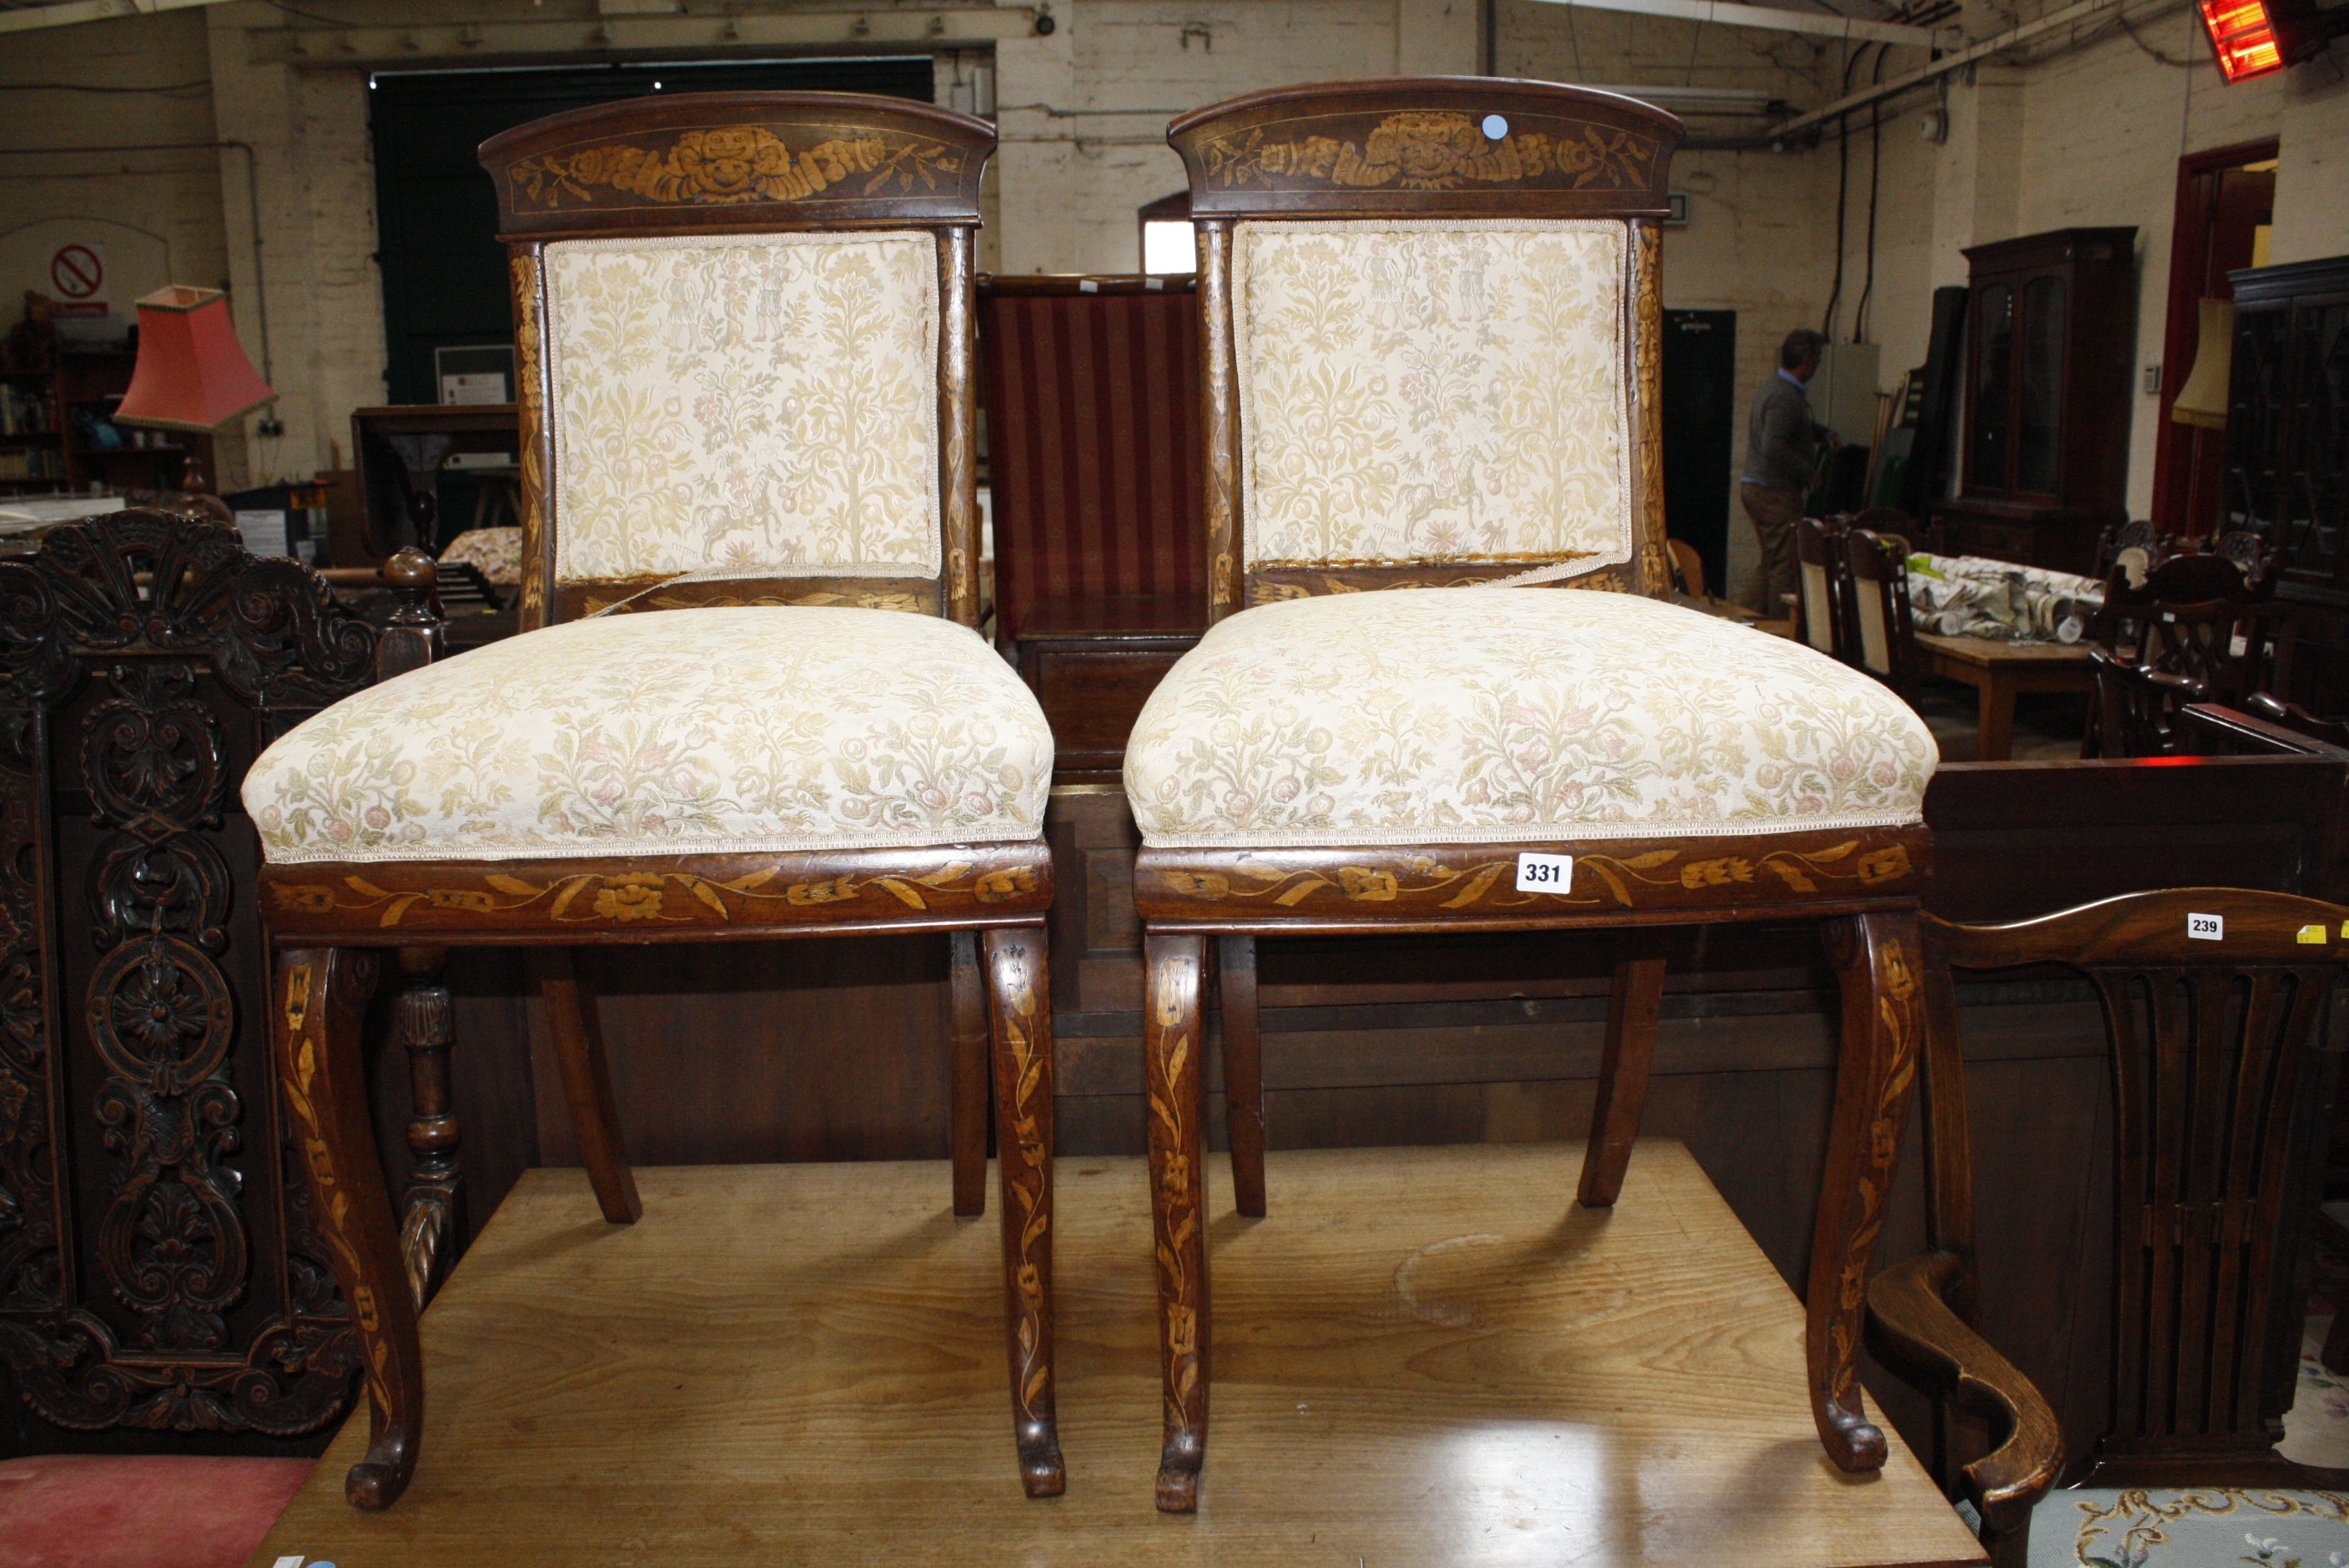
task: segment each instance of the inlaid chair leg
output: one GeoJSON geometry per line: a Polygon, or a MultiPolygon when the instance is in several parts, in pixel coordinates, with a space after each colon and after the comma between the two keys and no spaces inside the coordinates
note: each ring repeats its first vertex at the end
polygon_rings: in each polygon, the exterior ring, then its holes
{"type": "Polygon", "coordinates": [[[1159,1289],[1164,1437],[1156,1484],[1156,1506],[1164,1512],[1195,1511],[1207,1427],[1210,1323],[1204,1204],[1201,1070],[1201,988],[1205,937],[1145,932],[1144,1053],[1149,1155],[1159,1289]]]}
{"type": "Polygon", "coordinates": [[[405,1135],[412,1157],[401,1230],[402,1249],[412,1297],[419,1309],[429,1299],[443,1254],[454,1238],[459,1219],[460,1130],[450,1093],[450,1056],[453,1033],[451,996],[441,978],[447,957],[445,947],[415,947],[398,950],[402,979],[396,1011],[396,1032],[409,1059],[412,1112],[405,1135]]]}
{"type": "Polygon", "coordinates": [[[630,1224],[641,1216],[642,1208],[633,1174],[623,1152],[616,1106],[594,996],[579,983],[573,954],[567,947],[534,950],[531,962],[539,994],[546,1005],[549,1027],[582,1161],[606,1222],[630,1224]]]}
{"type": "Polygon", "coordinates": [[[1923,1033],[1923,985],[1919,917],[1913,910],[1871,912],[1828,921],[1824,927],[1828,952],[1838,972],[1843,1005],[1836,1097],[1806,1291],[1806,1354],[1815,1416],[1824,1447],[1845,1471],[1878,1469],[1887,1457],[1885,1434],[1864,1415],[1857,1369],[1868,1277],[1913,1094],[1923,1033]]]}
{"type": "Polygon", "coordinates": [[[1025,1491],[1031,1499],[1061,1495],[1066,1475],[1057,1436],[1051,1293],[1054,1103],[1051,1020],[1046,934],[1039,926],[988,930],[984,940],[991,1012],[1000,1218],[1006,1284],[1007,1330],[1015,1430],[1025,1491]]]}
{"type": "Polygon", "coordinates": [[[1266,1214],[1264,1114],[1262,1087],[1262,1060],[1255,938],[1247,934],[1220,937],[1218,972],[1223,1029],[1222,1047],[1228,1141],[1237,1213],[1258,1218],[1266,1214]]]}
{"type": "Polygon", "coordinates": [[[1578,1202],[1588,1208],[1612,1207],[1619,1193],[1640,1124],[1650,1080],[1665,975],[1665,962],[1649,932],[1625,933],[1611,986],[1608,1024],[1590,1132],[1578,1188],[1578,1202]]]}
{"type": "Polygon", "coordinates": [[[417,1462],[423,1417],[424,1388],[417,1319],[368,1109],[361,1042],[363,1014],[379,970],[377,954],[361,949],[287,950],[279,955],[271,1028],[284,1103],[300,1149],[313,1213],[357,1329],[370,1410],[370,1446],[347,1475],[346,1493],[353,1506],[370,1511],[388,1507],[408,1487],[417,1462]]]}
{"type": "Polygon", "coordinates": [[[950,984],[952,1016],[952,1053],[950,1091],[950,1140],[953,1212],[959,1216],[976,1216],[985,1212],[989,1090],[988,993],[978,957],[978,934],[966,931],[950,934],[950,984]]]}

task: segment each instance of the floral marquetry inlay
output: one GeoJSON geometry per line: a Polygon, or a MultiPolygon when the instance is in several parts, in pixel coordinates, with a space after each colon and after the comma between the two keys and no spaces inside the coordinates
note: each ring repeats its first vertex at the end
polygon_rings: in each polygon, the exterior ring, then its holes
{"type": "Polygon", "coordinates": [[[830,137],[810,128],[789,140],[763,127],[725,127],[688,130],[664,148],[621,141],[524,158],[507,170],[516,205],[528,209],[557,210],[567,201],[584,205],[610,191],[657,205],[801,201],[826,194],[866,198],[939,190],[962,179],[967,150],[930,139],[858,129],[830,137]]]}
{"type": "Polygon", "coordinates": [[[1644,190],[1653,184],[1662,147],[1656,138],[1620,128],[1590,123],[1557,130],[1512,129],[1492,139],[1471,114],[1438,109],[1414,109],[1385,115],[1365,132],[1336,129],[1334,134],[1295,135],[1296,124],[1255,128],[1203,142],[1198,152],[1211,185],[1228,188],[1286,187],[1316,183],[1335,187],[1444,191],[1478,186],[1533,186],[1571,190],[1644,190]]]}

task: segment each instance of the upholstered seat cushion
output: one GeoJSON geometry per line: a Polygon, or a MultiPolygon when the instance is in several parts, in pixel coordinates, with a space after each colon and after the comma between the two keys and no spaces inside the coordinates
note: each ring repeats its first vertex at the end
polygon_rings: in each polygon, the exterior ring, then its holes
{"type": "Polygon", "coordinates": [[[420,669],[344,700],[281,738],[249,769],[243,794],[269,861],[526,858],[900,846],[1035,838],[1040,830],[1054,750],[1038,703],[1003,661],[973,632],[936,617],[859,608],[767,606],[622,614],[530,632],[420,669]]]}
{"type": "Polygon", "coordinates": [[[1125,785],[1146,844],[1155,847],[1363,845],[1744,834],[1917,822],[1938,751],[1923,721],[1887,687],[1802,645],[1686,609],[1621,593],[1523,587],[1381,592],[1294,600],[1254,607],[1219,624],[1169,673],[1144,707],[1127,747],[1125,785]]]}
{"type": "Polygon", "coordinates": [[[2243,1563],[2278,1568],[2319,1568],[2349,1563],[2349,1493],[2269,1489],[2082,1489],[2051,1491],[2032,1511],[2027,1557],[2030,1568],[2077,1568],[2090,1564],[2113,1564],[2119,1568],[2200,1568],[2243,1563]]]}

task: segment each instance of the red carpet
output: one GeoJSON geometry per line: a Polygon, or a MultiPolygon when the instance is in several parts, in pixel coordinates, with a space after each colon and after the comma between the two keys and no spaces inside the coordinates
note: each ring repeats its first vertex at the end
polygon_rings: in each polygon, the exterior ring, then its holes
{"type": "Polygon", "coordinates": [[[10,1568],[242,1568],[314,1467],[309,1460],[171,1457],[43,1456],[0,1461],[0,1555],[10,1568]]]}

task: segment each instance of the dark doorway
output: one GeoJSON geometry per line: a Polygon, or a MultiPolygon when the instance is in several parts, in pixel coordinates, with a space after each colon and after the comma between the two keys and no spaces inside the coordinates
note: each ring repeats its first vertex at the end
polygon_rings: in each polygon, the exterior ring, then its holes
{"type": "Polygon", "coordinates": [[[559,111],[624,98],[692,91],[799,88],[865,92],[932,101],[933,58],[922,56],[705,64],[622,64],[585,68],[532,68],[375,74],[369,86],[377,185],[378,252],[384,297],[388,402],[436,403],[435,348],[512,342],[506,255],[496,239],[496,204],[491,180],[475,160],[478,144],[499,131],[559,111]]]}
{"type": "Polygon", "coordinates": [[[1663,314],[1661,377],[1663,466],[1667,532],[1694,547],[1702,560],[1708,593],[1726,597],[1727,540],[1736,390],[1736,312],[1722,310],[1666,310],[1663,314]]]}
{"type": "Polygon", "coordinates": [[[2201,300],[2232,300],[2229,271],[2256,265],[2260,232],[2271,222],[2278,143],[2272,140],[2192,155],[2180,160],[2167,308],[2151,521],[2163,531],[2189,535],[2208,534],[2215,525],[2220,507],[2226,431],[2174,422],[2171,407],[2189,376],[2197,355],[2201,300]]]}

